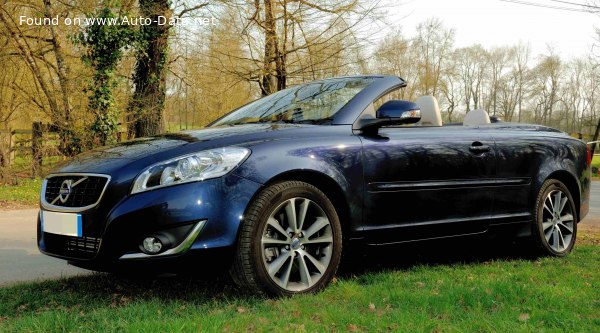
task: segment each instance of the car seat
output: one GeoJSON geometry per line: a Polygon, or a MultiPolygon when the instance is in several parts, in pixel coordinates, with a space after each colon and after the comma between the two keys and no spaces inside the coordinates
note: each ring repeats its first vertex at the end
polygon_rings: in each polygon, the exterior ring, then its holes
{"type": "Polygon", "coordinates": [[[487,112],[481,109],[476,109],[469,111],[465,116],[463,123],[464,126],[474,126],[478,125],[489,124],[491,123],[490,118],[487,112]]]}
{"type": "Polygon", "coordinates": [[[442,126],[442,119],[441,114],[438,103],[436,98],[432,96],[421,96],[414,102],[419,106],[421,114],[421,120],[416,124],[419,126],[442,126]]]}

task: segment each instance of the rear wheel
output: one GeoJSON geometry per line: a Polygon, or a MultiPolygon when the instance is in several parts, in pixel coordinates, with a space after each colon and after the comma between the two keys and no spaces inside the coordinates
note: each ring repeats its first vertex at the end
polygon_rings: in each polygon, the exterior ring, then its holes
{"type": "Polygon", "coordinates": [[[287,295],[314,292],[322,289],[332,280],[340,261],[342,247],[341,228],[335,208],[325,194],[315,187],[307,183],[296,181],[287,181],[272,185],[260,193],[249,208],[241,228],[236,257],[231,270],[232,277],[240,286],[256,291],[276,295],[287,295]]]}
{"type": "Polygon", "coordinates": [[[568,188],[561,182],[555,179],[549,179],[543,184],[536,200],[535,223],[533,227],[533,234],[534,240],[543,254],[555,256],[564,256],[570,252],[575,244],[577,229],[577,213],[575,204],[568,188]]]}

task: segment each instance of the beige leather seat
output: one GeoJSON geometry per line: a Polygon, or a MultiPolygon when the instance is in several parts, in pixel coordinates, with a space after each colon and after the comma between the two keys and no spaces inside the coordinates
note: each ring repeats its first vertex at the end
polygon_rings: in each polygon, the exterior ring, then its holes
{"type": "Polygon", "coordinates": [[[416,125],[423,126],[442,126],[442,119],[440,109],[436,98],[432,96],[421,96],[414,102],[419,106],[421,114],[421,120],[416,125]]]}
{"type": "Polygon", "coordinates": [[[491,123],[490,118],[487,112],[481,109],[476,109],[469,111],[465,116],[463,123],[464,126],[474,126],[486,124],[490,124],[491,123]]]}

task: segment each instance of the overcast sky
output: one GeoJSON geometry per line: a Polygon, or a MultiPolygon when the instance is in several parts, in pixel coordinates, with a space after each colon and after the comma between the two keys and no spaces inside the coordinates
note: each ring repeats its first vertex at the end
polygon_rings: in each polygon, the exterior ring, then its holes
{"type": "MultiPolygon", "coordinates": [[[[554,49],[562,56],[567,58],[586,54],[595,42],[595,27],[600,27],[600,14],[596,14],[558,9],[545,8],[496,0],[404,0],[402,4],[395,9],[396,14],[391,16],[392,21],[397,22],[405,36],[413,36],[417,24],[431,17],[441,18],[446,26],[454,28],[456,33],[456,46],[461,47],[479,43],[486,47],[508,45],[515,45],[521,41],[530,44],[533,56],[546,52],[548,44],[553,45],[554,49]]],[[[582,8],[558,1],[547,0],[509,0],[513,1],[532,3],[544,6],[563,7],[578,9],[582,8]]],[[[586,3],[586,0],[564,0],[573,3],[586,3]]],[[[594,53],[600,54],[600,46],[594,47],[594,53]]]]}

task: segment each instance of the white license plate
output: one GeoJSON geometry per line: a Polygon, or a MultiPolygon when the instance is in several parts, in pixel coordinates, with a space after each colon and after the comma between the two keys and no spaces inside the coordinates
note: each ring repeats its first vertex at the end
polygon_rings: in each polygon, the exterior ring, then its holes
{"type": "Polygon", "coordinates": [[[80,237],[82,237],[82,218],[81,214],[73,213],[66,213],[45,211],[41,211],[41,227],[43,232],[61,235],[80,237]]]}

